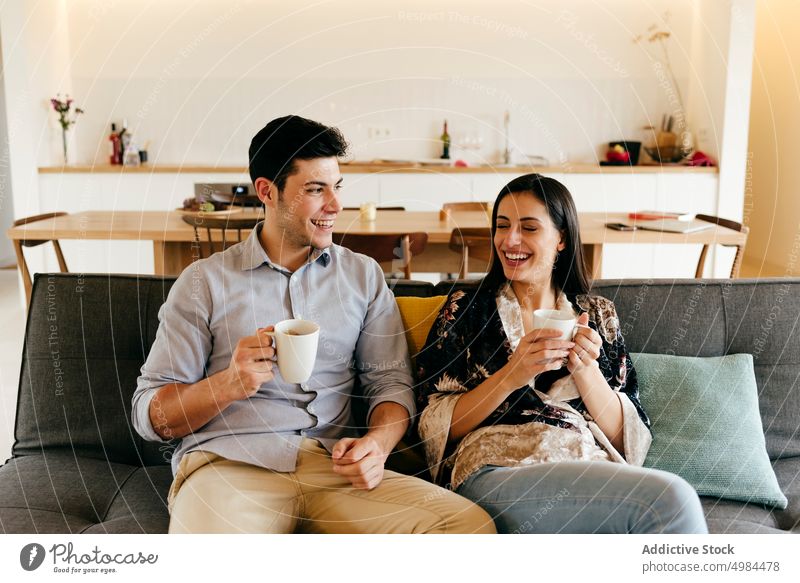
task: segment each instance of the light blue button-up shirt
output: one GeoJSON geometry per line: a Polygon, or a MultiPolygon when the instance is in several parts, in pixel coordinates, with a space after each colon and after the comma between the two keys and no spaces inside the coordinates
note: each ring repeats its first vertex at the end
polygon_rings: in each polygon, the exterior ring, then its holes
{"type": "Polygon", "coordinates": [[[258,238],[263,222],[241,243],[189,266],[177,279],[159,313],[160,324],[154,344],[143,367],[133,399],[132,420],[137,432],[148,441],[164,441],[153,429],[149,413],[150,403],[158,388],[169,383],[192,384],[229,366],[235,346],[242,337],[254,335],[257,329],[291,318],[309,319],[320,325],[319,343],[312,377],[303,385],[284,382],[276,365],[274,380],[264,384],[253,397],[233,403],[204,426],[181,440],[171,461],[174,474],[183,455],[197,449],[278,471],[294,471],[299,445],[303,437],[316,438],[330,451],[339,438],[357,436],[351,412],[351,396],[357,376],[368,403],[368,415],[380,402],[395,402],[405,407],[413,419],[415,412],[408,350],[399,311],[378,264],[370,258],[336,245],[317,253],[294,273],[270,261],[258,238]]]}

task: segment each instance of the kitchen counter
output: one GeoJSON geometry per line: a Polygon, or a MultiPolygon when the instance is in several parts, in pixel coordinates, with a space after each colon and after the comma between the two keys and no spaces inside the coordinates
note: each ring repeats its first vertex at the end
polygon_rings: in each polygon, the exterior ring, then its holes
{"type": "MultiPolygon", "coordinates": [[[[545,174],[718,174],[718,167],[694,167],[674,165],[604,166],[580,163],[555,166],[506,166],[502,165],[461,167],[427,164],[423,162],[391,163],[387,162],[352,162],[340,164],[340,168],[343,173],[383,173],[450,174],[497,174],[538,172],[545,174]]],[[[248,169],[243,166],[221,166],[197,164],[171,165],[156,165],[146,164],[139,167],[129,167],[106,165],[87,165],[47,166],[38,168],[39,174],[101,174],[105,173],[146,174],[195,174],[199,173],[246,174],[248,169]]]]}

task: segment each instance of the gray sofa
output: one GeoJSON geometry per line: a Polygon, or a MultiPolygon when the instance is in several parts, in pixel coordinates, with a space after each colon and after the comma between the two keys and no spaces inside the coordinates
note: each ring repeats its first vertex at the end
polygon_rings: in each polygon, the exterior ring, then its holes
{"type": "MultiPolygon", "coordinates": [[[[158,310],[174,280],[169,278],[105,275],[43,274],[36,277],[27,325],[19,387],[13,455],[0,469],[0,529],[6,533],[164,533],[167,529],[166,494],[172,479],[169,466],[172,446],[143,442],[130,425],[131,397],[138,373],[156,334],[158,310]]],[[[800,341],[797,333],[800,310],[800,280],[766,280],[598,281],[594,291],[615,301],[629,349],[634,352],[665,352],[672,349],[678,355],[711,356],[743,352],[754,353],[761,411],[767,448],[781,487],[790,502],[786,510],[770,510],[761,506],[703,497],[703,502],[712,533],[759,533],[800,532],[800,341]],[[693,325],[687,328],[681,319],[691,312],[693,325]],[[677,347],[669,341],[680,337],[677,347]]],[[[395,295],[431,296],[447,293],[455,284],[446,281],[436,286],[418,282],[395,282],[395,295]]]]}

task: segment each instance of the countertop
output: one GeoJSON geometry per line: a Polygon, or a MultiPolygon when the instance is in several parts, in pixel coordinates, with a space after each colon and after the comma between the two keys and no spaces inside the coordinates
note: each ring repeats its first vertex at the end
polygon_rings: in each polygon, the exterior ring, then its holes
{"type": "MultiPolygon", "coordinates": [[[[429,173],[433,174],[452,173],[498,174],[539,172],[546,174],[656,174],[664,173],[713,174],[718,173],[718,167],[693,167],[677,165],[602,166],[595,164],[580,163],[551,166],[504,165],[459,167],[419,162],[352,162],[339,164],[342,173],[429,173]]],[[[84,173],[167,174],[215,173],[246,174],[248,167],[206,164],[146,164],[136,167],[104,165],[93,165],[44,166],[38,168],[39,174],[80,174],[84,173]]]]}

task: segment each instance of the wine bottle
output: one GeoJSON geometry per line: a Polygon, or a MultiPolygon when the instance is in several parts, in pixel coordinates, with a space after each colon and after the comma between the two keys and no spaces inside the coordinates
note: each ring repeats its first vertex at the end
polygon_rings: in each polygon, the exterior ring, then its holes
{"type": "Polygon", "coordinates": [[[119,163],[122,164],[123,162],[124,153],[128,148],[131,137],[131,135],[127,127],[127,119],[123,119],[123,123],[121,131],[119,133],[120,144],[119,163]]]}
{"type": "Polygon", "coordinates": [[[119,136],[116,129],[116,123],[111,123],[111,132],[108,137],[110,143],[109,150],[109,160],[111,165],[116,165],[121,164],[121,159],[120,154],[121,146],[119,136]]]}
{"type": "Polygon", "coordinates": [[[443,128],[443,132],[440,139],[441,139],[443,148],[443,154],[441,155],[441,159],[450,159],[450,154],[449,152],[451,143],[451,139],[448,130],[447,126],[447,122],[445,119],[443,128]]]}

